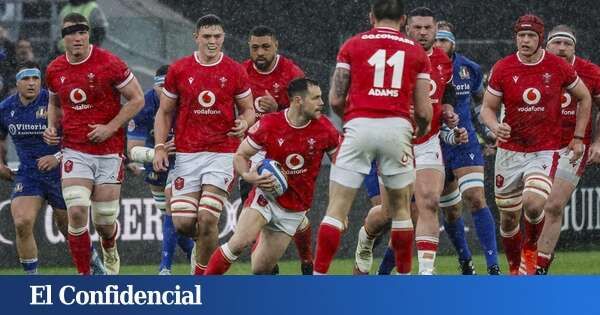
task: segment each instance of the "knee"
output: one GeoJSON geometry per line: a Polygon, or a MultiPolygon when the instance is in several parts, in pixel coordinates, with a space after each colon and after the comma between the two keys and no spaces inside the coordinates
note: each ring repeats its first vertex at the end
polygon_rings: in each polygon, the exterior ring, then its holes
{"type": "Polygon", "coordinates": [[[535,217],[539,216],[542,212],[544,208],[545,204],[545,200],[536,196],[538,198],[524,198],[523,201],[523,209],[526,215],[530,217],[535,217]]]}
{"type": "Polygon", "coordinates": [[[425,211],[431,213],[435,213],[437,210],[439,203],[440,200],[439,195],[433,192],[427,192],[422,195],[417,201],[417,205],[419,212],[425,211]]]}
{"type": "Polygon", "coordinates": [[[472,212],[478,211],[479,210],[485,207],[487,207],[487,205],[483,191],[477,191],[473,189],[471,189],[464,192],[463,197],[464,203],[467,208],[468,209],[472,212]]]}
{"type": "Polygon", "coordinates": [[[519,224],[520,218],[519,212],[508,212],[504,211],[506,212],[501,212],[500,216],[501,226],[501,230],[504,231],[511,231],[515,229],[519,224]]]}
{"type": "Polygon", "coordinates": [[[31,235],[33,232],[33,227],[35,220],[31,218],[23,217],[15,217],[14,220],[15,227],[16,233],[18,237],[25,237],[31,235]]]}
{"type": "Polygon", "coordinates": [[[196,237],[197,231],[196,227],[196,223],[197,223],[195,218],[192,219],[188,218],[178,218],[174,216],[173,219],[173,224],[175,228],[176,232],[187,237],[196,237]]]}
{"type": "Polygon", "coordinates": [[[69,208],[68,215],[69,226],[70,225],[74,226],[87,225],[88,217],[88,209],[82,207],[77,206],[69,208]]]}
{"type": "Polygon", "coordinates": [[[207,237],[212,235],[218,231],[218,218],[211,213],[203,212],[198,215],[198,237],[207,237]]]}
{"type": "Polygon", "coordinates": [[[547,201],[544,207],[544,211],[548,219],[562,220],[563,212],[564,205],[554,200],[547,200],[547,201]]]}
{"type": "Polygon", "coordinates": [[[456,221],[457,219],[461,217],[461,209],[456,205],[444,208],[444,215],[447,222],[452,223],[456,221]]]}

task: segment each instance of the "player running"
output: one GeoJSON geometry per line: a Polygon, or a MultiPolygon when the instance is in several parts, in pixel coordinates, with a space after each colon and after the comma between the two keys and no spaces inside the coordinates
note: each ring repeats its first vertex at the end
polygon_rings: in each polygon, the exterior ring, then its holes
{"type": "MultiPolygon", "coordinates": [[[[162,243],[161,261],[159,267],[159,275],[170,275],[173,256],[177,245],[185,252],[189,259],[191,257],[192,249],[194,244],[193,240],[176,232],[173,224],[169,205],[170,197],[170,186],[166,190],[168,172],[155,172],[152,167],[152,158],[154,154],[154,118],[159,107],[159,101],[168,67],[169,66],[165,65],[158,68],[155,75],[153,88],[147,91],[144,97],[145,101],[144,108],[129,123],[127,137],[127,145],[130,158],[134,161],[144,163],[145,176],[144,181],[148,184],[157,208],[161,211],[163,220],[162,225],[163,238],[162,243]]],[[[174,164],[174,156],[170,160],[171,169],[174,164]]],[[[174,150],[173,141],[168,141],[172,149],[174,150]]]]}
{"type": "MultiPolygon", "coordinates": [[[[7,167],[4,161],[4,155],[0,153],[0,178],[14,182],[11,200],[11,211],[16,231],[16,245],[20,262],[26,274],[37,274],[38,264],[37,248],[33,228],[38,213],[46,201],[52,208],[54,221],[62,235],[67,239],[68,235],[67,229],[68,223],[66,207],[60,188],[60,165],[61,155],[59,146],[46,144],[43,140],[42,135],[47,123],[48,91],[41,88],[41,72],[38,65],[34,62],[25,62],[17,67],[16,81],[17,93],[5,99],[0,105],[0,152],[5,152],[5,138],[10,135],[16,148],[20,163],[18,171],[15,173],[7,167]]],[[[93,274],[104,274],[105,270],[96,251],[92,248],[91,262],[93,274]]]]}
{"type": "MultiPolygon", "coordinates": [[[[544,275],[548,273],[555,247],[560,235],[563,214],[563,210],[577,185],[588,163],[600,163],[600,137],[598,131],[592,144],[592,128],[590,119],[583,135],[583,143],[586,147],[582,158],[573,163],[569,161],[568,147],[575,131],[577,120],[577,104],[574,96],[565,91],[561,100],[562,128],[562,135],[560,143],[560,156],[556,173],[554,179],[552,189],[544,208],[545,216],[545,223],[540,235],[537,246],[538,252],[536,274],[544,275]]],[[[566,25],[559,25],[550,30],[546,47],[547,51],[560,57],[573,66],[579,76],[585,84],[596,103],[600,100],[600,70],[598,66],[585,59],[575,55],[577,41],[574,30],[566,25]]]]}
{"type": "Polygon", "coordinates": [[[428,133],[432,114],[431,103],[428,93],[430,88],[430,65],[426,53],[419,44],[399,32],[405,21],[403,0],[376,0],[372,4],[369,16],[373,29],[357,35],[346,41],[340,49],[329,95],[329,101],[335,113],[344,119],[344,137],[331,169],[328,208],[319,230],[314,268],[316,274],[326,274],[340,243],[342,230],[353,201],[364,177],[370,172],[372,160],[376,160],[385,191],[383,197],[385,208],[392,219],[391,232],[392,245],[394,249],[397,271],[404,274],[410,273],[412,262],[413,225],[410,216],[410,202],[415,175],[412,142],[413,135],[422,136],[428,133]],[[415,131],[411,122],[411,104],[414,104],[415,131]]]}
{"type": "Polygon", "coordinates": [[[75,12],[64,17],[62,25],[62,35],[66,49],[66,54],[58,57],[48,66],[46,78],[50,94],[48,109],[48,127],[44,132],[44,139],[48,144],[56,145],[62,140],[58,130],[62,130],[63,157],[62,162],[62,190],[69,216],[68,241],[72,257],[79,273],[85,275],[90,274],[89,262],[91,242],[88,230],[88,216],[90,211],[95,228],[101,238],[104,262],[109,274],[119,274],[120,262],[116,242],[118,231],[117,219],[120,208],[120,190],[124,173],[122,152],[125,146],[123,126],[143,108],[143,93],[137,80],[127,66],[121,59],[104,49],[90,45],[89,23],[85,17],[75,12]],[[127,102],[122,106],[120,102],[122,95],[127,102]]]}
{"type": "Polygon", "coordinates": [[[590,117],[591,98],[587,89],[571,66],[561,58],[545,51],[542,47],[544,34],[544,24],[539,17],[532,15],[524,15],[519,18],[514,26],[514,32],[518,51],[497,62],[492,69],[488,87],[484,96],[481,114],[483,121],[494,133],[498,140],[498,148],[495,165],[495,187],[496,203],[500,212],[500,231],[511,274],[530,274],[535,272],[537,252],[537,240],[544,224],[544,205],[552,189],[552,179],[556,172],[561,144],[562,128],[558,128],[561,124],[561,97],[563,89],[567,89],[576,100],[576,124],[573,134],[569,135],[568,151],[572,151],[569,161],[574,164],[583,156],[585,131],[590,117]],[[505,105],[505,120],[498,123],[497,116],[501,103],[505,105]],[[525,236],[522,242],[520,222],[522,208],[525,216],[525,236]]]}
{"type": "Polygon", "coordinates": [[[444,192],[440,200],[440,206],[443,210],[444,216],[444,228],[447,233],[459,256],[459,264],[463,275],[471,275],[476,273],[471,259],[471,253],[464,234],[464,223],[461,212],[463,207],[469,210],[472,215],[475,231],[482,246],[489,274],[496,275],[500,273],[497,255],[496,232],[494,219],[485,199],[484,184],[484,160],[471,113],[474,104],[480,104],[484,94],[483,73],[479,65],[456,51],[456,41],[453,31],[453,26],[449,22],[439,21],[435,45],[444,50],[453,62],[453,83],[456,94],[454,109],[459,116],[459,127],[465,128],[468,132],[468,144],[456,146],[442,142],[442,151],[446,168],[446,176],[444,192]]]}
{"type": "Polygon", "coordinates": [[[274,266],[286,250],[291,239],[296,233],[312,203],[314,188],[324,153],[332,158],[339,143],[339,133],[328,119],[322,113],[324,106],[321,95],[321,90],[317,82],[306,78],[298,78],[288,84],[288,93],[290,100],[289,108],[282,112],[267,114],[250,129],[248,137],[244,140],[238,149],[234,159],[235,169],[246,181],[255,185],[245,204],[234,233],[230,240],[214,252],[207,267],[206,274],[224,274],[246,247],[250,246],[260,232],[260,238],[251,258],[253,274],[270,274],[274,266]],[[273,198],[268,192],[273,189],[273,175],[269,174],[258,175],[256,166],[249,168],[249,161],[260,149],[266,152],[266,158],[279,162],[282,172],[287,175],[288,189],[283,195],[273,198]]]}
{"type": "Polygon", "coordinates": [[[197,20],[195,38],[198,48],[194,53],[175,62],[169,68],[155,121],[155,153],[153,164],[155,172],[167,171],[170,165],[166,144],[174,119],[176,158],[173,173],[173,196],[171,200],[171,210],[176,230],[186,236],[197,237],[195,274],[199,275],[203,274],[211,254],[216,249],[218,240],[218,221],[234,182],[233,155],[240,143],[240,139],[255,120],[251,90],[248,84],[246,72],[242,66],[223,53],[224,31],[222,20],[214,15],[205,15],[197,20]]]}

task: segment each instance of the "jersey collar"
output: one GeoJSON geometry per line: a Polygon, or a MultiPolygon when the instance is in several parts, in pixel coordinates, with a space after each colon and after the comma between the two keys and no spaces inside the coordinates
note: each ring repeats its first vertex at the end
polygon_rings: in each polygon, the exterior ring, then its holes
{"type": "Polygon", "coordinates": [[[272,69],[266,72],[264,72],[258,69],[254,63],[254,62],[251,61],[256,72],[263,75],[267,75],[272,73],[273,72],[274,72],[278,65],[280,59],[280,55],[278,53],[275,58],[275,64],[272,69]]]}
{"type": "Polygon", "coordinates": [[[295,129],[303,129],[310,125],[312,121],[312,119],[308,121],[309,122],[302,126],[294,126],[289,120],[287,115],[288,115],[289,108],[288,108],[284,110],[284,115],[285,119],[289,126],[295,129]]]}
{"type": "Polygon", "coordinates": [[[194,51],[194,58],[197,63],[203,66],[208,67],[215,66],[219,64],[222,60],[224,55],[222,51],[217,61],[213,63],[209,64],[203,64],[200,60],[198,56],[198,52],[196,51],[194,51]]]}
{"type": "Polygon", "coordinates": [[[79,62],[72,62],[70,61],[68,56],[66,52],[65,54],[66,60],[67,60],[69,64],[73,65],[77,65],[85,63],[91,56],[93,51],[94,45],[90,45],[90,50],[88,56],[86,58],[79,62]]]}
{"type": "Polygon", "coordinates": [[[529,66],[534,66],[539,64],[544,60],[546,53],[545,49],[542,49],[542,55],[540,59],[537,62],[533,63],[526,63],[522,61],[520,56],[518,52],[518,50],[516,54],[519,62],[524,65],[529,66]]]}

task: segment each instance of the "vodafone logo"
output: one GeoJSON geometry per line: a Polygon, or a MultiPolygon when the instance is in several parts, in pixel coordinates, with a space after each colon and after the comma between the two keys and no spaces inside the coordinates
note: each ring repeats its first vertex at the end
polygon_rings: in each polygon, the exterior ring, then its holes
{"type": "Polygon", "coordinates": [[[561,97],[561,108],[563,108],[563,109],[567,107],[571,104],[572,98],[572,96],[568,93],[564,93],[561,97]]]}
{"type": "Polygon", "coordinates": [[[71,91],[69,96],[71,101],[75,104],[79,104],[84,102],[87,100],[87,96],[85,92],[81,89],[80,88],[76,88],[72,90],[71,91]]]}
{"type": "Polygon", "coordinates": [[[540,91],[535,88],[527,88],[523,93],[522,97],[524,102],[529,105],[534,105],[538,104],[541,99],[541,95],[540,91]]]}
{"type": "Polygon", "coordinates": [[[289,169],[293,171],[301,169],[304,165],[304,159],[301,155],[293,153],[293,154],[288,155],[286,159],[286,165],[289,169]]]}
{"type": "Polygon", "coordinates": [[[430,88],[429,95],[430,97],[434,96],[435,92],[436,94],[437,89],[437,85],[435,81],[434,80],[430,80],[430,88]]]}
{"type": "Polygon", "coordinates": [[[201,92],[200,92],[198,96],[198,101],[200,105],[206,108],[212,107],[215,103],[216,101],[216,97],[214,93],[210,91],[206,90],[201,92]]]}

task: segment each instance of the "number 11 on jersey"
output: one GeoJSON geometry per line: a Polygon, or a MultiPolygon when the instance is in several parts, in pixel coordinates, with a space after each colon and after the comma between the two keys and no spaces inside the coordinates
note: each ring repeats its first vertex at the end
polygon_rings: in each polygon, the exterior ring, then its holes
{"type": "Polygon", "coordinates": [[[405,52],[403,51],[398,51],[392,55],[389,59],[386,60],[386,55],[387,53],[385,49],[379,49],[369,58],[368,62],[370,65],[375,67],[373,83],[373,88],[385,88],[385,81],[384,83],[386,66],[392,67],[392,71],[391,89],[400,89],[402,85],[402,76],[404,68],[405,52]]]}

